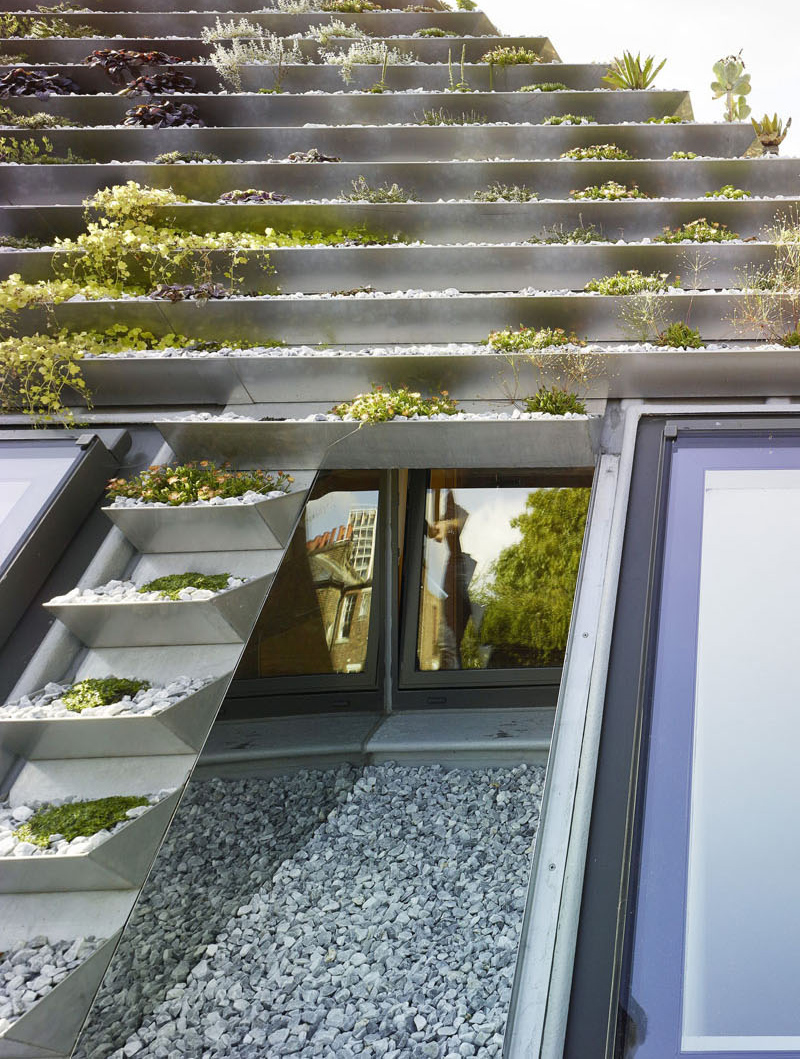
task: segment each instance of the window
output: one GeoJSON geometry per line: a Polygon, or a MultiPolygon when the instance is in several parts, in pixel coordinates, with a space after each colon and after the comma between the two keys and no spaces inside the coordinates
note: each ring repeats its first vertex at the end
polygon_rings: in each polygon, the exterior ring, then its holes
{"type": "Polygon", "coordinates": [[[412,478],[407,539],[409,568],[405,599],[404,681],[419,685],[433,678],[440,683],[469,681],[480,674],[502,681],[558,683],[566,645],[589,501],[589,481],[584,474],[555,476],[437,470],[412,478]]]}
{"type": "Polygon", "coordinates": [[[796,748],[800,734],[796,601],[800,588],[797,541],[800,530],[800,440],[785,423],[768,435],[680,424],[666,444],[664,488],[652,495],[661,523],[648,605],[646,599],[648,550],[636,554],[652,519],[635,474],[623,565],[565,1056],[584,1056],[590,1039],[610,1041],[602,1055],[621,1059],[676,1059],[683,1056],[752,1059],[800,1053],[800,1018],[796,985],[800,971],[800,917],[796,914],[800,874],[800,846],[794,838],[800,787],[796,748]],[[641,628],[649,623],[642,673],[631,662],[641,650],[641,628]]]}
{"type": "Polygon", "coordinates": [[[342,604],[339,628],[339,639],[343,641],[349,639],[351,631],[356,601],[356,594],[352,593],[345,596],[342,604]]]}

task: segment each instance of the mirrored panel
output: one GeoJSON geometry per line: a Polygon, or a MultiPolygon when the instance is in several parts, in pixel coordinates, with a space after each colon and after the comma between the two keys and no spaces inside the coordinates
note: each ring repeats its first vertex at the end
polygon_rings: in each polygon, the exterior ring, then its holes
{"type": "Polygon", "coordinates": [[[334,674],[362,674],[368,666],[373,609],[373,587],[379,538],[379,472],[336,472],[321,473],[276,577],[266,605],[256,625],[236,675],[237,679],[334,674]]]}
{"type": "Polygon", "coordinates": [[[417,629],[416,666],[419,672],[558,667],[563,663],[589,502],[589,487],[567,484],[541,484],[497,473],[477,473],[435,470],[430,473],[425,499],[417,629]]]}

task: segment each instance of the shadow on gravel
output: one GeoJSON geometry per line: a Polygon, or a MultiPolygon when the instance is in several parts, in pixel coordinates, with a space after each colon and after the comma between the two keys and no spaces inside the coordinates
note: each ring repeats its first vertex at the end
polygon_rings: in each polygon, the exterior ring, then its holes
{"type": "Polygon", "coordinates": [[[301,772],[263,779],[203,780],[189,785],[101,985],[74,1054],[75,1059],[104,1059],[122,1046],[150,1012],[180,986],[224,926],[255,890],[267,883],[283,861],[299,851],[336,805],[345,801],[359,773],[357,769],[347,766],[324,772],[301,772]]]}

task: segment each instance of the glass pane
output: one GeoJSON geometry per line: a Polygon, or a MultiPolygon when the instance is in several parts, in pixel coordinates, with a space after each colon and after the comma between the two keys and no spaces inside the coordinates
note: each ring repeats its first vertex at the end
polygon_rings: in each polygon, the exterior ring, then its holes
{"type": "Polygon", "coordinates": [[[84,453],[71,441],[67,443],[49,442],[30,443],[0,442],[0,570],[8,563],[22,541],[27,537],[42,514],[50,498],[84,453]]]}
{"type": "Polygon", "coordinates": [[[364,672],[367,662],[373,577],[377,544],[379,483],[377,472],[338,472],[321,475],[295,532],[236,675],[241,678],[364,672]]]}
{"type": "Polygon", "coordinates": [[[590,493],[588,488],[541,486],[505,482],[499,475],[474,477],[451,471],[432,471],[426,504],[417,647],[417,667],[422,671],[561,666],[564,657],[590,493]]]}
{"type": "Polygon", "coordinates": [[[682,1045],[685,1050],[770,1051],[800,1048],[800,1008],[797,1003],[797,984],[800,979],[800,917],[796,914],[800,882],[800,844],[794,839],[800,792],[797,746],[800,739],[800,675],[797,668],[797,600],[800,595],[800,566],[796,560],[800,521],[800,471],[706,471],[703,519],[685,937],[682,1045]]]}

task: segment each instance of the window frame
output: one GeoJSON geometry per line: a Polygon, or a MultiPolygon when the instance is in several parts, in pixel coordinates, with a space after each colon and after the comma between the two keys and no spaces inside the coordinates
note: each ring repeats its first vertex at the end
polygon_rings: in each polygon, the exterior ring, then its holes
{"type": "MultiPolygon", "coordinates": [[[[404,557],[400,607],[398,611],[399,631],[395,694],[398,706],[406,708],[457,705],[485,705],[485,691],[490,688],[498,690],[492,705],[555,705],[563,667],[520,668],[471,670],[417,670],[418,628],[422,587],[421,582],[425,540],[424,530],[428,487],[431,473],[435,468],[409,471],[408,502],[405,535],[406,549],[404,557]]],[[[540,487],[594,487],[595,468],[560,469],[523,471],[503,468],[480,470],[465,467],[464,474],[478,483],[483,475],[488,482],[499,479],[525,479],[541,479],[540,487]]]]}
{"type": "MultiPolygon", "coordinates": [[[[642,829],[643,801],[662,576],[671,457],[675,441],[682,435],[701,432],[721,437],[766,437],[775,434],[800,436],[796,417],[747,417],[724,415],[711,419],[701,417],[640,419],[635,449],[604,708],[574,960],[563,1059],[584,1059],[588,1054],[603,1059],[616,1059],[621,1053],[617,1015],[623,983],[629,978],[635,907],[635,871],[642,829]]],[[[710,1059],[729,1059],[726,1052],[706,1052],[710,1059]]]]}

